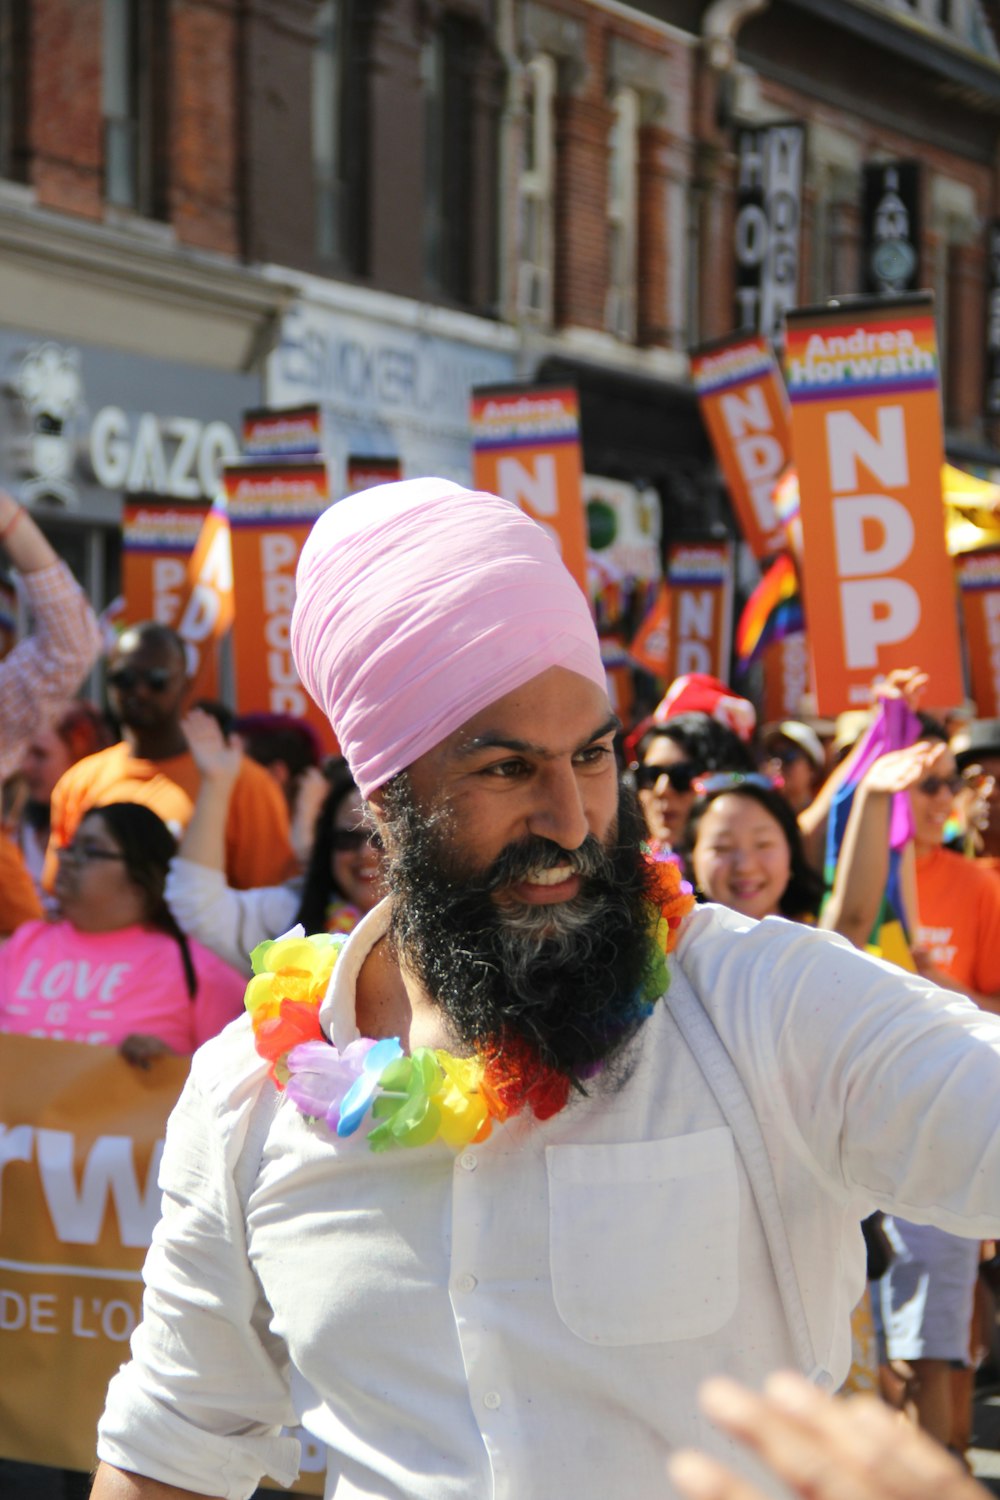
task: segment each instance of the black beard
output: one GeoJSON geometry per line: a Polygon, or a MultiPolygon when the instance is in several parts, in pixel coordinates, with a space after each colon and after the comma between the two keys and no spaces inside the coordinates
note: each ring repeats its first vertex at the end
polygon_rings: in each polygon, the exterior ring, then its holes
{"type": "Polygon", "coordinates": [[[384,813],[387,834],[388,884],[392,899],[390,935],[396,954],[440,1007],[460,1048],[490,1054],[511,1040],[526,1045],[544,1067],[551,1068],[577,1085],[603,1068],[602,1086],[618,1087],[628,1074],[626,1047],[649,1011],[641,996],[651,957],[648,873],[640,846],[645,833],[642,815],[633,793],[620,788],[618,817],[606,844],[591,835],[573,852],[534,835],[507,847],[485,872],[454,856],[453,822],[447,808],[421,813],[404,772],[385,788],[384,813]],[[547,905],[497,904],[492,894],[532,871],[569,863],[583,878],[580,893],[571,901],[547,905]]]}

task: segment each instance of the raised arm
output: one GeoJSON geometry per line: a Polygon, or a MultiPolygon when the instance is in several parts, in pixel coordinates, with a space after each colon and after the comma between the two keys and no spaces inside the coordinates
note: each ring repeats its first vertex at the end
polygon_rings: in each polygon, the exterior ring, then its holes
{"type": "Polygon", "coordinates": [[[243,762],[242,745],[237,737],[227,740],[215,718],[203,710],[193,709],[183,718],[181,726],[201,777],[192,815],[181,839],[179,853],[185,860],[217,870],[225,869],[225,836],[231,796],[243,762]]]}

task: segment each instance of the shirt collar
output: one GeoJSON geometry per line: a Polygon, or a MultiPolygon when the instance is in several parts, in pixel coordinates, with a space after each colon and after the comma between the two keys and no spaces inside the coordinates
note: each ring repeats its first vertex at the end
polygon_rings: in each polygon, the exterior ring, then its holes
{"type": "Polygon", "coordinates": [[[320,1007],[319,1018],[322,1029],[340,1051],[360,1036],[356,1020],[356,985],[362,966],[375,945],[388,931],[391,910],[389,898],[384,898],[364,917],[351,933],[337,960],[326,995],[320,1007]]]}

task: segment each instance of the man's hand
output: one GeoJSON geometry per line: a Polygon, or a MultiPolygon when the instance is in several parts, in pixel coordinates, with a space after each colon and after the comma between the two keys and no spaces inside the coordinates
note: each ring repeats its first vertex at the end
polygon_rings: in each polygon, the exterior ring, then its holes
{"type": "Polygon", "coordinates": [[[924,692],[929,681],[929,676],[917,667],[902,669],[894,669],[883,678],[876,679],[872,686],[872,696],[874,700],[893,698],[903,698],[912,712],[917,712],[924,692]]]}
{"type": "MultiPolygon", "coordinates": [[[[806,1500],[987,1500],[988,1492],[972,1479],[947,1451],[872,1396],[853,1396],[835,1400],[822,1394],[800,1376],[782,1372],[769,1378],[761,1396],[725,1378],[708,1381],[700,1390],[701,1405],[712,1421],[759,1457],[797,1495],[806,1500]]],[[[766,1500],[759,1488],[698,1452],[683,1450],[669,1461],[670,1478],[678,1491],[690,1500],[766,1500]]]]}
{"type": "Polygon", "coordinates": [[[227,739],[213,715],[201,709],[192,709],[181,719],[181,727],[201,776],[217,784],[233,784],[238,777],[243,759],[242,743],[237,735],[227,739]]]}

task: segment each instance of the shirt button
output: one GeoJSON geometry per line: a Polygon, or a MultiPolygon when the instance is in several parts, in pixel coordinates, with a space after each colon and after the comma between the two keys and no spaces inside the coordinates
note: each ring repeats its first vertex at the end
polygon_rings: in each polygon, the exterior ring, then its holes
{"type": "Polygon", "coordinates": [[[467,1151],[460,1156],[459,1161],[462,1168],[468,1171],[474,1171],[478,1164],[477,1154],[471,1151],[467,1151]]]}
{"type": "Polygon", "coordinates": [[[476,1276],[470,1273],[466,1273],[458,1277],[457,1284],[458,1289],[462,1291],[469,1292],[473,1291],[477,1286],[478,1282],[476,1276]]]}
{"type": "Polygon", "coordinates": [[[499,1393],[495,1391],[488,1391],[483,1398],[483,1405],[490,1410],[496,1410],[500,1408],[502,1403],[501,1397],[499,1393]]]}

